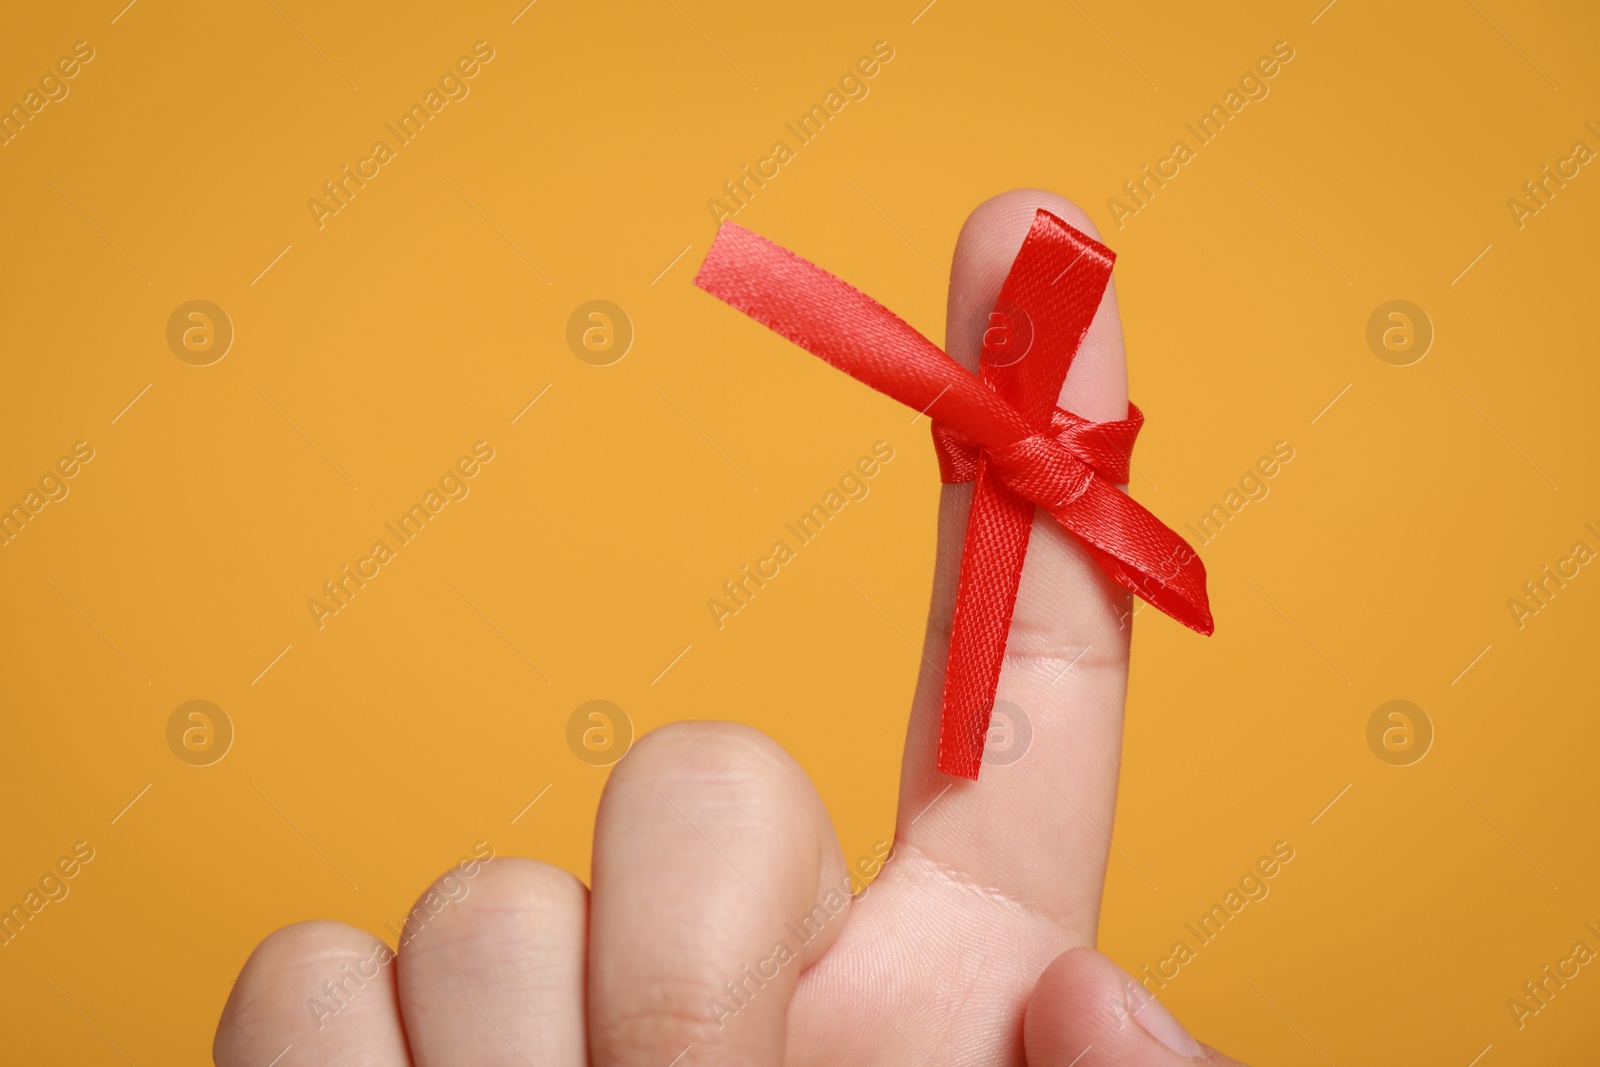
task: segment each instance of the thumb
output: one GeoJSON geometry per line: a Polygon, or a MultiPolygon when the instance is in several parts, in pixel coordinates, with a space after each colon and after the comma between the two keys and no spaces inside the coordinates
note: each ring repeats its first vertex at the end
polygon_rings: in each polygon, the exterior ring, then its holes
{"type": "Polygon", "coordinates": [[[1244,1067],[1241,1063],[1197,1042],[1164,1005],[1112,961],[1092,948],[1074,948],[1061,955],[1043,972],[1026,1009],[1024,1036],[1028,1067],[1188,1067],[1199,1062],[1217,1067],[1244,1067]]]}

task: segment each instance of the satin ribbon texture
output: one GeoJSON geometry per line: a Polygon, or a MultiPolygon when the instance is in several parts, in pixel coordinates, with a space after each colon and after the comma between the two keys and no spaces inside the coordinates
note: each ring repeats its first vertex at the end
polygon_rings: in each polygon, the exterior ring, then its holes
{"type": "Polygon", "coordinates": [[[1203,564],[1185,541],[1118,487],[1127,482],[1131,450],[1144,416],[1130,403],[1127,419],[1097,424],[1056,406],[1062,385],[1103,296],[1115,257],[1109,249],[1046,210],[1040,209],[1002,287],[985,331],[980,372],[975,376],[885,307],[811,262],[732,222],[723,223],[694,284],[867,385],[930,417],[943,482],[976,482],[963,552],[942,705],[937,767],[948,775],[977,779],[1036,507],[1076,537],[1107,576],[1202,635],[1213,632],[1203,564]]]}

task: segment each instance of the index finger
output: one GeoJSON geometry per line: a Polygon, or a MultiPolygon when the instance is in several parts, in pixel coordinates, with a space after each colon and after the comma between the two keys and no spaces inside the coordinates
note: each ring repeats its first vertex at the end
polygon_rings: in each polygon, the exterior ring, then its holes
{"type": "MultiPolygon", "coordinates": [[[[901,785],[898,839],[974,884],[996,890],[1053,918],[1080,943],[1093,945],[1116,792],[1129,649],[1129,595],[1102,573],[1079,542],[1042,512],[1036,512],[996,696],[996,718],[982,774],[976,783],[946,776],[935,769],[945,669],[972,484],[945,485],[941,495],[935,575],[922,665],[908,731],[901,785]],[[996,731],[1009,727],[1014,749],[996,753],[996,731]]],[[[1082,209],[1054,193],[1020,189],[991,199],[974,210],[957,241],[948,306],[946,349],[958,362],[975,371],[990,310],[1039,208],[1045,208],[1091,236],[1098,234],[1082,209]]],[[[1123,419],[1128,411],[1125,357],[1114,286],[1109,285],[1062,388],[1060,406],[1095,422],[1123,419]]]]}

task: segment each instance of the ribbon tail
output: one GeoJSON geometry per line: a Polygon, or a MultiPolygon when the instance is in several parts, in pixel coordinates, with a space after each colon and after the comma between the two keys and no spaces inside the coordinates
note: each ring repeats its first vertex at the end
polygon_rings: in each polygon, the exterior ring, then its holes
{"type": "Polygon", "coordinates": [[[1049,509],[1050,515],[1082,541],[1108,576],[1177,621],[1205,636],[1215,631],[1206,590],[1206,573],[1202,562],[1188,543],[1132,498],[1105,480],[1095,477],[1082,495],[1065,506],[1049,509]]]}
{"type": "Polygon", "coordinates": [[[1035,509],[1033,504],[1004,485],[985,459],[980,461],[961,563],[943,696],[938,751],[938,768],[946,774],[973,780],[978,778],[1035,509]]]}
{"type": "Polygon", "coordinates": [[[732,222],[724,222],[693,283],[854,378],[937,421],[947,423],[986,447],[1003,447],[1034,431],[1018,412],[970,372],[884,306],[837,277],[788,250],[732,222]]]}

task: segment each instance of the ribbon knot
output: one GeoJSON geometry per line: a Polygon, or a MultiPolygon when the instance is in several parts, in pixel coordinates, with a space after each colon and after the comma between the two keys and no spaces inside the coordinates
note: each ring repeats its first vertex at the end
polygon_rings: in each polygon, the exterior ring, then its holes
{"type": "Polygon", "coordinates": [[[1031,435],[1006,446],[983,454],[1005,484],[1012,490],[1046,511],[1065,507],[1080,498],[1094,480],[1096,473],[1092,467],[1066,448],[1049,431],[1031,435]]]}
{"type": "MultiPolygon", "coordinates": [[[[1133,444],[1143,423],[1143,414],[1131,403],[1127,420],[1095,423],[1058,407],[1052,410],[1050,428],[988,454],[1008,485],[1044,509],[1069,504],[1084,492],[1095,474],[1117,485],[1128,482],[1133,444]],[[1050,494],[1058,479],[1040,480],[1043,475],[1058,468],[1072,488],[1050,494]]],[[[976,480],[983,448],[953,426],[935,421],[932,433],[943,483],[952,484],[976,480]]]]}
{"type": "Polygon", "coordinates": [[[723,223],[694,283],[871,387],[929,416],[943,482],[975,482],[953,618],[937,762],[945,773],[977,779],[1035,509],[1043,510],[1074,536],[1110,578],[1203,635],[1213,632],[1202,563],[1189,545],[1118,487],[1127,482],[1131,451],[1144,417],[1132,403],[1124,420],[1097,423],[1055,406],[1068,370],[1100,304],[1115,257],[1111,250],[1040,208],[996,301],[985,348],[1004,359],[984,360],[976,377],[883,306],[815,265],[732,222],[723,223]]]}

